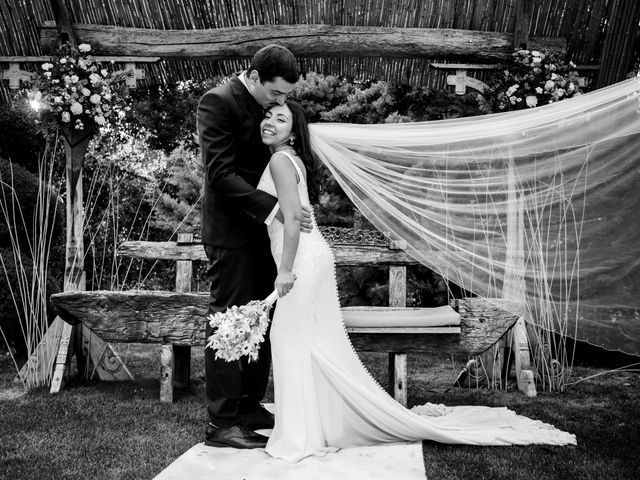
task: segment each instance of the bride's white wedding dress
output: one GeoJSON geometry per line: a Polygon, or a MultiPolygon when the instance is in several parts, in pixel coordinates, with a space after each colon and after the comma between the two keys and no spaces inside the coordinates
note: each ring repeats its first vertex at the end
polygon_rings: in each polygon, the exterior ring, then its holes
{"type": "MultiPolygon", "coordinates": [[[[378,385],[361,363],[351,344],[343,324],[338,297],[333,254],[320,233],[314,220],[312,233],[301,233],[293,271],[296,277],[293,289],[276,304],[270,336],[273,360],[275,425],[265,450],[271,455],[294,463],[309,455],[322,455],[342,448],[390,442],[430,440],[444,443],[482,445],[546,444],[563,445],[576,443],[575,436],[538,421],[519,416],[506,408],[424,406],[410,411],[398,403],[378,385]]],[[[279,266],[283,247],[283,224],[274,220],[268,228],[274,259],[279,266]]],[[[309,205],[306,182],[295,160],[288,155],[299,176],[298,190],[302,205],[309,205]]],[[[276,189],[268,166],[260,179],[258,188],[276,196],[276,189]]]]}

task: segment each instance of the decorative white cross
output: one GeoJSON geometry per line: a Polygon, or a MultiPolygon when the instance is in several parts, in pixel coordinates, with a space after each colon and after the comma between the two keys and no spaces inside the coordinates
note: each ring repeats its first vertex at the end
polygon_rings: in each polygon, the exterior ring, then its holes
{"type": "Polygon", "coordinates": [[[456,75],[447,75],[447,84],[455,86],[455,93],[458,95],[465,95],[467,86],[483,93],[488,87],[485,83],[475,78],[467,76],[467,69],[479,70],[496,69],[499,65],[487,64],[457,64],[431,63],[431,66],[438,69],[456,69],[456,75]]]}
{"type": "Polygon", "coordinates": [[[136,68],[136,63],[132,62],[126,63],[126,67],[125,71],[130,71],[134,74],[126,77],[126,85],[130,88],[136,88],[137,84],[137,80],[145,78],[145,70],[143,69],[136,68]]]}
{"type": "Polygon", "coordinates": [[[9,87],[12,89],[18,89],[20,86],[20,82],[23,81],[31,80],[31,73],[20,69],[20,63],[10,63],[8,70],[4,70],[0,71],[0,78],[9,80],[9,87]]]}

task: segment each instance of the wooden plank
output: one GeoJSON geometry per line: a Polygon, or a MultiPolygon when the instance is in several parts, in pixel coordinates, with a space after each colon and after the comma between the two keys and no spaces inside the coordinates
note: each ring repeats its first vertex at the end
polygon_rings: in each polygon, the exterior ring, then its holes
{"type": "Polygon", "coordinates": [[[445,63],[431,62],[430,67],[438,69],[451,69],[482,70],[495,70],[499,68],[500,64],[488,64],[466,63],[445,63]]]}
{"type": "MultiPolygon", "coordinates": [[[[118,246],[117,255],[121,257],[160,260],[172,260],[176,261],[187,260],[208,261],[201,242],[179,245],[175,242],[128,241],[118,246]]],[[[420,265],[417,261],[401,250],[391,250],[386,247],[354,245],[341,245],[332,248],[336,265],[345,266],[354,266],[370,264],[381,265],[420,265]]]]}
{"type": "MultiPolygon", "coordinates": [[[[190,384],[191,346],[187,346],[173,345],[174,365],[174,373],[173,383],[174,387],[181,389],[187,388],[190,384]]],[[[185,293],[191,292],[193,269],[192,261],[178,261],[176,264],[176,292],[185,293]]],[[[193,243],[193,233],[179,233],[177,240],[178,245],[185,243],[193,243]]]]}
{"type": "Polygon", "coordinates": [[[512,330],[512,348],[514,352],[517,381],[518,389],[524,393],[528,397],[532,398],[537,396],[536,388],[533,373],[531,369],[530,351],[527,333],[524,320],[521,316],[515,324],[512,330]]]}
{"type": "Polygon", "coordinates": [[[169,403],[173,402],[173,373],[174,363],[173,350],[171,345],[163,344],[161,349],[160,358],[160,401],[169,403]]]}
{"type": "MultiPolygon", "coordinates": [[[[93,59],[98,62],[102,62],[109,63],[113,61],[117,63],[127,63],[131,62],[138,63],[155,63],[160,61],[160,57],[138,56],[93,56],[93,59]]],[[[0,63],[40,63],[49,62],[54,58],[48,54],[47,56],[0,56],[0,63]]]]}
{"type": "Polygon", "coordinates": [[[432,334],[461,334],[461,327],[346,327],[347,332],[350,334],[358,333],[371,334],[423,334],[427,335],[432,334]]]}
{"type": "Polygon", "coordinates": [[[347,328],[368,327],[387,327],[391,326],[396,327],[448,327],[460,325],[460,315],[451,308],[447,306],[430,308],[409,307],[352,306],[354,307],[342,307],[342,313],[344,322],[347,328]]]}
{"type": "Polygon", "coordinates": [[[19,378],[28,389],[40,387],[49,386],[53,369],[55,365],[57,353],[59,352],[59,345],[62,334],[65,327],[65,323],[58,315],[47,329],[42,338],[35,351],[31,353],[26,364],[20,370],[18,374],[19,378]]]}
{"type": "Polygon", "coordinates": [[[393,377],[394,381],[393,386],[393,395],[397,402],[406,407],[407,405],[407,355],[404,353],[393,353],[392,355],[394,359],[393,364],[393,377]]]}
{"type": "MultiPolygon", "coordinates": [[[[180,58],[207,58],[213,60],[249,58],[260,48],[272,43],[277,43],[287,47],[298,57],[391,57],[468,58],[500,60],[508,57],[512,53],[513,35],[508,33],[442,28],[429,29],[421,28],[404,28],[318,24],[312,25],[258,25],[199,30],[158,30],[75,23],[73,27],[82,43],[90,43],[97,53],[112,55],[141,55],[180,58]]],[[[531,37],[530,48],[566,51],[566,39],[552,37],[531,37]]],[[[53,22],[44,22],[41,31],[41,43],[44,51],[50,51],[57,44],[53,22]]]]}
{"type": "Polygon", "coordinates": [[[82,348],[89,358],[88,364],[93,366],[93,371],[88,373],[87,378],[91,379],[95,373],[101,381],[121,381],[134,380],[133,376],[112,346],[100,338],[85,325],[81,325],[82,348]]]}
{"type": "Polygon", "coordinates": [[[406,266],[389,266],[389,307],[406,307],[406,266]]]}
{"type": "MultiPolygon", "coordinates": [[[[185,293],[154,291],[134,291],[111,291],[65,292],[52,295],[51,300],[61,318],[72,323],[82,322],[108,342],[169,343],[179,345],[203,345],[205,335],[202,327],[208,315],[208,293],[185,293]]],[[[474,355],[479,355],[496,343],[513,325],[520,315],[503,310],[499,305],[480,298],[460,300],[460,335],[446,334],[385,334],[355,333],[350,336],[357,349],[369,351],[418,352],[431,352],[444,351],[474,355]]]]}
{"type": "Polygon", "coordinates": [[[50,393],[57,393],[62,389],[64,381],[66,367],[70,341],[73,329],[72,325],[65,323],[63,326],[57,353],[54,371],[51,383],[50,393]]]}

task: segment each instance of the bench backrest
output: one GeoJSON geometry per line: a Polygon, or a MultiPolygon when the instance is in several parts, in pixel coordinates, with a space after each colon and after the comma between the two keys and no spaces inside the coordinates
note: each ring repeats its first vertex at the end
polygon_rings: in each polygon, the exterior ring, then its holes
{"type": "MultiPolygon", "coordinates": [[[[406,266],[420,264],[402,250],[403,245],[390,241],[381,233],[331,227],[321,227],[320,229],[330,245],[337,265],[342,266],[389,266],[389,307],[406,307],[406,266]]],[[[195,241],[192,233],[180,233],[176,242],[127,241],[120,245],[117,252],[119,257],[153,260],[167,260],[176,261],[176,291],[183,293],[190,292],[193,272],[192,261],[207,261],[207,257],[200,241],[195,241]]]]}

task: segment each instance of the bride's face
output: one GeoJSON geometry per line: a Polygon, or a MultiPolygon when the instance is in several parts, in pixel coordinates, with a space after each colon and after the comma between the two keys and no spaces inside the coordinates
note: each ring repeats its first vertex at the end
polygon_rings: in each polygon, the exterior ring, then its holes
{"type": "Polygon", "coordinates": [[[260,130],[263,143],[273,148],[282,145],[287,144],[290,140],[292,129],[292,114],[288,106],[286,105],[278,105],[274,106],[267,111],[260,125],[260,130]]]}

